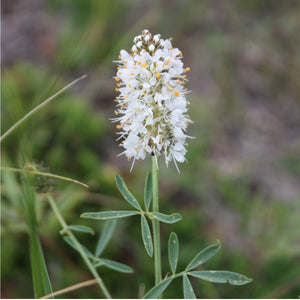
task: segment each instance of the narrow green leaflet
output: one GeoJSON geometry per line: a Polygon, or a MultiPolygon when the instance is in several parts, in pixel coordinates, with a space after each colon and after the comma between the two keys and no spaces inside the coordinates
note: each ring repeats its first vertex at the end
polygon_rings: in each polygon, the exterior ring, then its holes
{"type": "Polygon", "coordinates": [[[79,217],[92,219],[105,220],[122,218],[134,215],[138,215],[140,213],[136,211],[125,211],[119,210],[121,211],[114,211],[96,212],[89,212],[81,214],[81,216],[79,217]]]}
{"type": "MultiPolygon", "coordinates": [[[[69,236],[63,236],[63,238],[71,247],[77,251],[78,251],[78,249],[69,236]]],[[[80,244],[80,245],[82,249],[88,257],[93,259],[94,257],[94,255],[84,246],[80,244]]]]}
{"type": "Polygon", "coordinates": [[[144,194],[144,201],[147,212],[149,209],[152,198],[152,176],[151,172],[148,172],[145,183],[144,194]]]}
{"type": "Polygon", "coordinates": [[[121,177],[120,175],[116,174],[116,183],[119,190],[127,202],[134,207],[139,210],[142,210],[139,204],[135,198],[128,189],[124,181],[121,177]]]}
{"type": "Polygon", "coordinates": [[[105,266],[106,267],[119,272],[126,273],[132,273],[134,272],[132,268],[131,267],[121,263],[114,261],[106,259],[99,258],[95,264],[95,267],[105,266]]]}
{"type": "Polygon", "coordinates": [[[109,241],[110,240],[117,223],[117,220],[113,219],[115,220],[110,220],[106,222],[103,229],[97,244],[95,252],[95,256],[98,257],[100,256],[106,247],[109,241]]]}
{"type": "Polygon", "coordinates": [[[210,246],[206,248],[196,255],[192,261],[189,264],[186,269],[186,271],[188,271],[194,269],[208,260],[216,254],[219,250],[221,246],[220,242],[218,240],[217,243],[210,246]]]}
{"type": "Polygon", "coordinates": [[[151,234],[149,226],[147,221],[144,215],[142,215],[141,218],[141,225],[142,237],[145,248],[149,256],[152,257],[153,253],[153,246],[151,234]]]}
{"type": "Polygon", "coordinates": [[[171,269],[173,274],[175,274],[178,261],[179,247],[179,242],[176,233],[172,232],[170,235],[168,243],[168,247],[169,261],[171,269]]]}
{"type": "Polygon", "coordinates": [[[189,279],[186,275],[183,275],[183,287],[184,295],[184,299],[196,299],[196,296],[193,289],[189,279]]]}
{"type": "Polygon", "coordinates": [[[191,271],[193,272],[189,272],[189,275],[205,280],[212,282],[219,283],[227,283],[227,282],[232,285],[244,285],[252,281],[252,279],[246,277],[246,276],[236,273],[228,271],[191,271]]]}
{"type": "Polygon", "coordinates": [[[169,285],[172,282],[173,278],[168,278],[162,281],[151,289],[144,297],[144,299],[157,299],[164,291],[169,285]]]}
{"type": "Polygon", "coordinates": [[[84,233],[88,233],[94,235],[95,233],[93,229],[89,227],[80,225],[68,225],[68,227],[67,228],[63,228],[60,232],[60,234],[64,234],[66,233],[68,229],[72,231],[80,232],[84,233]]]}
{"type": "Polygon", "coordinates": [[[169,215],[164,214],[155,212],[152,212],[148,214],[152,215],[155,219],[156,219],[164,223],[169,223],[167,224],[175,223],[181,220],[181,215],[178,213],[176,213],[169,215]]]}

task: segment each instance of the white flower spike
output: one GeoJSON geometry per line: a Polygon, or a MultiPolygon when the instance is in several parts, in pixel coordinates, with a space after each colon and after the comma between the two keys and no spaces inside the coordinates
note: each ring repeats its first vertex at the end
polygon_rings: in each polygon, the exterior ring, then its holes
{"type": "Polygon", "coordinates": [[[190,69],[183,67],[181,50],[172,47],[172,38],[165,40],[161,39],[159,34],[153,36],[148,30],[143,30],[142,34],[135,37],[131,55],[124,50],[120,50],[117,75],[115,79],[117,84],[116,91],[121,93],[116,99],[117,107],[115,113],[118,117],[114,118],[113,122],[120,122],[116,127],[119,131],[119,139],[124,139],[119,145],[126,149],[120,154],[125,154],[129,159],[134,158],[132,168],[136,159],[145,159],[147,153],[157,157],[164,153],[166,164],[173,160],[178,171],[177,162],[184,162],[186,151],[185,145],[187,125],[191,122],[187,113],[189,103],[185,96],[187,89],[183,87],[187,80],[185,73],[190,69]]]}

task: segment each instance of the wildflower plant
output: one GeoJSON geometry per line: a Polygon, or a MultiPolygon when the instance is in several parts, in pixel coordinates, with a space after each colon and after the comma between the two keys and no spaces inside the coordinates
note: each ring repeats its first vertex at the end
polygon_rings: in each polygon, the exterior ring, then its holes
{"type": "Polygon", "coordinates": [[[201,251],[194,257],[183,271],[176,273],[177,264],[179,256],[179,242],[176,233],[170,233],[168,245],[168,253],[171,272],[162,277],[161,264],[161,253],[160,222],[171,224],[181,220],[180,213],[174,213],[170,215],[159,212],[159,197],[158,164],[159,158],[163,153],[166,165],[173,160],[178,171],[177,162],[185,162],[187,127],[191,121],[187,113],[189,103],[186,98],[187,90],[185,86],[187,79],[185,73],[191,69],[184,67],[182,61],[182,52],[172,46],[172,38],[165,40],[158,34],[153,35],[147,30],[143,30],[141,35],[136,36],[130,53],[124,50],[120,51],[115,79],[117,85],[116,90],[119,94],[116,98],[117,105],[113,122],[118,122],[117,126],[120,144],[124,149],[119,155],[125,154],[128,159],[133,159],[130,172],[136,159],[145,159],[148,153],[152,156],[152,171],[147,174],[145,182],[144,195],[144,209],[127,187],[120,175],[116,174],[116,183],[119,190],[132,209],[126,210],[82,213],[81,217],[102,220],[110,220],[134,216],[139,216],[141,220],[141,237],[147,253],[150,257],[154,256],[155,285],[147,292],[144,298],[159,298],[175,278],[182,277],[184,298],[196,298],[190,281],[189,276],[216,283],[228,283],[234,285],[243,285],[253,281],[242,274],[226,271],[199,271],[195,270],[218,252],[221,246],[219,241],[201,251]],[[152,235],[148,222],[152,222],[152,235]]]}
{"type": "MultiPolygon", "coordinates": [[[[158,33],[153,36],[148,30],[144,30],[141,35],[135,37],[131,53],[121,50],[118,62],[118,70],[115,79],[117,84],[116,91],[120,92],[116,99],[117,105],[113,122],[117,122],[120,145],[124,150],[119,154],[125,154],[129,159],[133,159],[131,171],[136,159],[145,159],[148,153],[152,156],[152,171],[147,174],[145,181],[143,206],[129,190],[120,175],[116,174],[116,185],[131,209],[126,210],[93,212],[83,213],[80,217],[101,220],[107,220],[93,252],[80,243],[76,235],[82,233],[95,235],[94,230],[85,226],[74,224],[69,225],[62,216],[56,203],[56,194],[52,193],[57,180],[64,180],[89,188],[86,184],[74,179],[51,173],[45,167],[27,163],[23,168],[1,167],[10,182],[15,181],[6,173],[22,173],[20,192],[13,193],[12,201],[16,202],[14,198],[18,194],[25,214],[28,229],[29,245],[34,294],[36,298],[51,298],[69,291],[96,283],[106,298],[112,297],[97,269],[102,266],[122,273],[132,273],[133,269],[125,264],[102,257],[103,251],[107,246],[115,230],[117,219],[134,216],[141,219],[141,238],[147,254],[154,257],[154,271],[155,285],[145,294],[144,298],[159,298],[175,278],[182,278],[184,298],[196,298],[189,278],[190,276],[217,283],[228,283],[234,285],[248,284],[252,280],[235,272],[208,270],[195,270],[211,258],[219,251],[221,246],[219,241],[199,252],[182,271],[176,272],[179,255],[179,241],[176,233],[171,232],[168,243],[168,251],[170,272],[162,277],[161,262],[161,253],[160,222],[171,224],[181,220],[180,213],[166,214],[159,212],[159,192],[158,167],[159,157],[163,154],[166,164],[173,160],[178,171],[177,162],[185,162],[187,127],[191,121],[187,113],[189,104],[186,98],[186,73],[190,69],[183,67],[181,50],[172,47],[171,39],[163,40],[158,33]],[[45,197],[62,228],[60,233],[67,244],[76,250],[95,279],[79,283],[53,293],[38,230],[37,205],[38,197],[45,197]],[[38,196],[35,187],[42,193],[38,196]],[[148,223],[152,223],[152,232],[148,223]]],[[[87,75],[84,75],[69,84],[34,108],[0,136],[0,144],[24,122],[51,101],[87,75]]],[[[7,189],[19,191],[17,186],[16,189],[7,189]]]]}

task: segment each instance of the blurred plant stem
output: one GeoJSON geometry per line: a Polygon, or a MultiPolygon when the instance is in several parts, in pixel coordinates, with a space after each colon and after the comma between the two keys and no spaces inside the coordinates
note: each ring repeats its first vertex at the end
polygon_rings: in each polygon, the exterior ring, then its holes
{"type": "Polygon", "coordinates": [[[87,75],[83,75],[70,83],[53,95],[44,101],[29,112],[12,126],[0,137],[0,144],[4,138],[5,138],[12,132],[23,122],[27,119],[33,114],[39,110],[44,106],[47,104],[56,97],[75,84],[82,79],[83,79],[87,77],[87,75]]]}
{"type": "Polygon", "coordinates": [[[88,267],[90,271],[96,279],[99,286],[106,298],[110,299],[112,298],[106,287],[95,268],[86,255],[77,239],[70,229],[69,230],[68,226],[60,213],[56,204],[54,200],[50,194],[47,194],[47,198],[52,208],[54,213],[62,227],[70,238],[76,247],[78,251],[88,267]]]}
{"type": "MultiPolygon", "coordinates": [[[[155,272],[155,284],[158,284],[161,280],[161,256],[160,235],[160,225],[158,220],[154,219],[152,220],[153,228],[154,250],[155,272]]],[[[153,212],[159,212],[159,198],[158,191],[159,187],[158,180],[158,164],[157,159],[154,155],[152,158],[152,182],[153,204],[153,212]]]]}
{"type": "Polygon", "coordinates": [[[97,284],[97,280],[96,279],[93,279],[89,280],[75,284],[66,288],[56,291],[50,294],[44,296],[39,299],[46,299],[60,295],[85,287],[92,285],[97,284]]]}

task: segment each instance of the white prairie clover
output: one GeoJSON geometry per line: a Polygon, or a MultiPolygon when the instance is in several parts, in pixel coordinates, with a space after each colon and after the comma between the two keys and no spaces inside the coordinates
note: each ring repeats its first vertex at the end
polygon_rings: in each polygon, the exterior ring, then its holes
{"type": "Polygon", "coordinates": [[[171,42],[172,38],[165,40],[161,39],[159,34],[153,36],[148,30],[143,30],[142,34],[135,37],[131,54],[123,50],[120,51],[117,75],[115,79],[117,83],[116,91],[120,91],[120,95],[116,97],[117,107],[114,113],[118,116],[112,121],[121,123],[116,126],[119,131],[120,137],[117,139],[123,139],[120,145],[126,149],[119,155],[124,154],[129,158],[134,157],[132,168],[136,159],[144,159],[147,153],[155,156],[159,156],[163,153],[165,157],[166,164],[173,159],[177,169],[178,169],[176,162],[184,162],[186,153],[185,142],[187,136],[185,132],[189,122],[191,122],[187,113],[187,106],[189,103],[186,99],[185,95],[188,91],[184,87],[186,80],[186,73],[190,69],[183,67],[181,50],[173,47],[171,42]]]}

